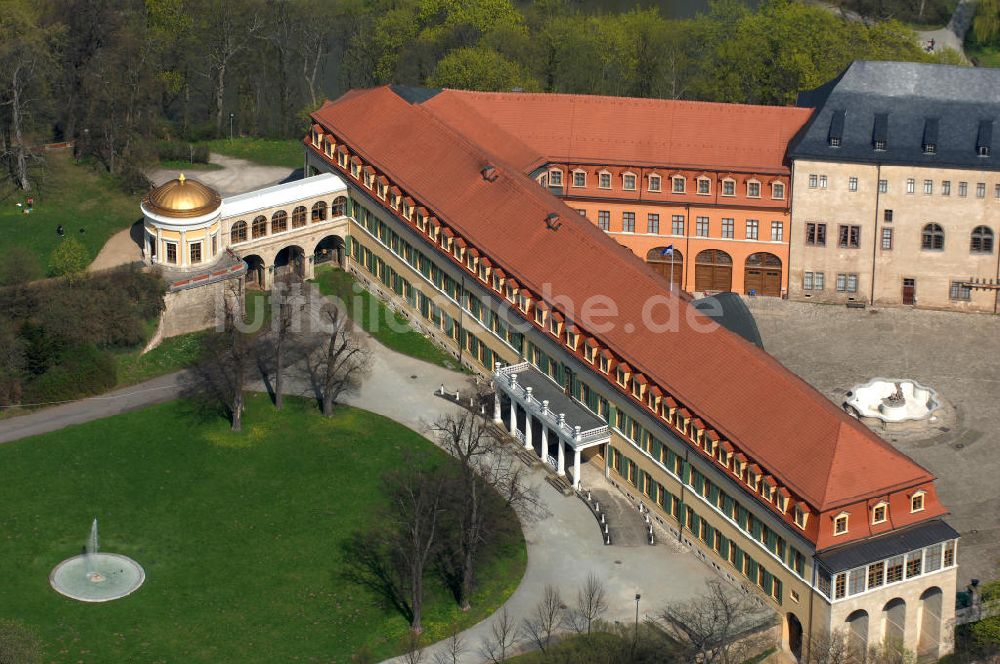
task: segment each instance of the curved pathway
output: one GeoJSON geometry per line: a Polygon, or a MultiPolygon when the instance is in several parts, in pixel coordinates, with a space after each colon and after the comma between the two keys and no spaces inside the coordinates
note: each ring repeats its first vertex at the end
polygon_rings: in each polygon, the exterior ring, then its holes
{"type": "MultiPolygon", "coordinates": [[[[641,593],[640,618],[654,614],[667,602],[683,600],[700,593],[706,580],[716,578],[712,570],[681,547],[668,541],[654,546],[605,546],[591,512],[579,498],[563,496],[545,481],[544,470],[533,470],[529,481],[535,484],[547,515],[540,520],[523,524],[528,556],[524,578],[504,606],[510,615],[518,619],[528,616],[542,598],[547,584],[558,587],[566,605],[573,606],[577,592],[592,572],[605,582],[609,607],[604,619],[631,624],[635,619],[635,593],[641,593]]],[[[383,415],[424,434],[432,420],[458,408],[434,393],[443,384],[452,391],[463,388],[471,378],[392,351],[369,339],[373,352],[372,372],[358,393],[344,400],[347,404],[383,415]]],[[[178,398],[185,383],[185,372],[178,372],[112,393],[0,421],[0,443],[55,430],[178,398]]],[[[459,661],[469,664],[485,661],[479,652],[480,644],[488,637],[496,614],[461,633],[467,651],[459,661]]],[[[446,646],[443,642],[426,648],[424,661],[429,661],[446,646]]],[[[326,300],[310,297],[310,319],[316,320],[316,307],[326,300]]],[[[302,392],[301,384],[289,390],[302,392]]],[[[250,388],[263,390],[262,384],[250,388]]]]}

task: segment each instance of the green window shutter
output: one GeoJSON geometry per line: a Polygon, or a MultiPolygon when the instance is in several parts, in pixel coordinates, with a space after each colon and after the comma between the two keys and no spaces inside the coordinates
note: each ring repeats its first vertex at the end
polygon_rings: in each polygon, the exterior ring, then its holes
{"type": "Polygon", "coordinates": [[[690,484],[691,476],[691,469],[690,464],[686,461],[682,461],[682,469],[681,478],[682,482],[686,484],[690,484]]]}
{"type": "Polygon", "coordinates": [[[767,570],[763,570],[763,590],[770,595],[772,588],[773,577],[767,570]]]}
{"type": "Polygon", "coordinates": [[[720,535],[720,546],[719,550],[720,556],[724,558],[728,558],[729,548],[730,544],[728,538],[720,535]]]}
{"type": "Polygon", "coordinates": [[[773,581],[773,590],[772,595],[780,606],[782,604],[783,588],[782,583],[780,579],[774,578],[773,581]]]}
{"type": "Polygon", "coordinates": [[[762,526],[761,522],[758,519],[750,517],[752,518],[752,527],[751,531],[754,538],[759,540],[761,536],[762,526]]]}

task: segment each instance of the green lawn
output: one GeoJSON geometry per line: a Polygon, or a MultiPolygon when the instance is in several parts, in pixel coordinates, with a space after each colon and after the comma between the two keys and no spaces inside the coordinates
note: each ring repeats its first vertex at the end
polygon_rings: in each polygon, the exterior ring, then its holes
{"type": "Polygon", "coordinates": [[[323,264],[315,269],[315,281],[323,294],[336,297],[347,304],[348,315],[383,345],[400,353],[453,370],[465,371],[455,358],[441,349],[424,336],[409,327],[407,320],[386,307],[381,301],[366,290],[355,288],[357,282],[350,273],[323,264]],[[392,326],[386,323],[392,320],[392,326]]]}
{"type": "Polygon", "coordinates": [[[201,343],[207,332],[201,331],[168,338],[144,355],[141,348],[117,355],[117,387],[126,386],[135,384],[188,367],[198,360],[201,350],[201,343]]]}
{"type": "Polygon", "coordinates": [[[56,232],[57,226],[63,225],[67,237],[75,237],[81,240],[94,258],[110,236],[140,220],[139,197],[124,195],[107,176],[88,165],[77,165],[68,153],[50,153],[45,155],[47,167],[45,177],[37,181],[33,194],[35,202],[33,213],[26,215],[14,203],[25,202],[25,194],[7,189],[0,190],[0,256],[17,247],[22,248],[37,260],[39,271],[44,274],[48,267],[49,255],[61,239],[56,232]]]}
{"type": "MultiPolygon", "coordinates": [[[[333,419],[322,418],[309,401],[288,398],[285,410],[276,412],[265,395],[250,395],[242,434],[230,433],[227,421],[201,413],[187,402],[173,402],[0,446],[4,481],[0,496],[0,556],[6,574],[0,589],[0,618],[19,618],[37,632],[46,645],[44,662],[346,662],[361,648],[380,659],[394,653],[408,626],[399,614],[383,607],[373,594],[343,580],[340,543],[352,532],[367,527],[383,500],[378,477],[387,470],[414,463],[450,463],[445,454],[417,434],[375,414],[343,407],[333,419]],[[49,588],[48,573],[58,561],[80,552],[93,517],[99,518],[102,550],[129,555],[146,568],[146,582],[133,596],[105,604],[84,604],[64,598],[49,588]]],[[[454,620],[462,628],[483,619],[517,587],[527,561],[524,543],[517,528],[479,575],[482,581],[469,613],[462,613],[438,583],[429,583],[425,623],[430,638],[443,638],[454,620]]]]}
{"type": "Polygon", "coordinates": [[[269,166],[283,166],[291,169],[302,168],[304,160],[304,145],[300,139],[273,139],[246,137],[231,139],[216,139],[202,142],[198,145],[206,145],[212,152],[248,160],[257,164],[269,166]]]}
{"type": "Polygon", "coordinates": [[[972,38],[970,29],[969,37],[967,37],[965,45],[966,56],[971,60],[975,60],[980,67],[1000,67],[1000,45],[981,45],[972,38]]]}

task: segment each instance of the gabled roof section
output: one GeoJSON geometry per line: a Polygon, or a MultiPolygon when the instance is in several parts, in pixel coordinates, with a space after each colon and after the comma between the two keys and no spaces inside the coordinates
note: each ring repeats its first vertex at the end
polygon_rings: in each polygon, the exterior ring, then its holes
{"type": "Polygon", "coordinates": [[[744,171],[767,173],[786,172],[786,149],[789,141],[811,116],[811,110],[802,108],[745,105],[673,100],[628,98],[590,95],[527,93],[498,93],[445,90],[425,104],[449,125],[456,106],[464,105],[477,111],[484,121],[477,125],[466,125],[465,133],[493,146],[489,134],[502,130],[550,162],[644,166],[673,166],[679,168],[744,171]]]}
{"type": "Polygon", "coordinates": [[[1000,170],[1000,156],[993,156],[989,145],[981,151],[983,136],[991,136],[992,123],[1000,118],[1000,70],[906,62],[855,61],[839,77],[815,90],[800,93],[796,105],[816,108],[815,114],[797,138],[793,140],[788,152],[792,159],[814,159],[847,162],[948,167],[993,170],[1000,170]],[[842,139],[835,145],[829,140],[832,123],[846,109],[842,139]],[[875,142],[886,141],[885,150],[875,150],[875,142]]]}
{"type": "Polygon", "coordinates": [[[609,331],[596,335],[628,363],[692,409],[721,435],[734,443],[820,512],[865,496],[884,495],[887,491],[932,480],[933,476],[906,456],[894,450],[762,350],[697,313],[687,300],[665,289],[658,275],[591,223],[564,223],[555,232],[540,222],[552,211],[565,219],[575,219],[576,213],[478,139],[492,132],[459,133],[426,104],[411,104],[384,86],[324,104],[312,117],[441,218],[451,228],[490,256],[495,265],[534,293],[545,293],[553,301],[576,303],[577,308],[594,295],[610,299],[619,311],[609,331]],[[661,298],[679,311],[679,320],[698,320],[698,329],[684,322],[675,330],[655,332],[642,322],[651,296],[661,298]],[[498,177],[490,183],[481,176],[484,163],[496,164],[498,177]]]}

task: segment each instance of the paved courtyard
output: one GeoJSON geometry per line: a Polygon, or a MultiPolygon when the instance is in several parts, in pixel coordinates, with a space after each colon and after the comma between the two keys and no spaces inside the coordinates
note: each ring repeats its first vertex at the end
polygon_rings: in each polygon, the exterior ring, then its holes
{"type": "Polygon", "coordinates": [[[920,435],[884,435],[892,444],[937,475],[940,498],[952,513],[947,521],[961,533],[959,582],[961,588],[973,578],[988,579],[998,576],[1000,559],[1000,405],[997,392],[1000,387],[1000,317],[897,308],[859,310],[836,306],[789,302],[771,298],[755,298],[749,302],[768,352],[839,405],[850,387],[874,377],[914,379],[936,390],[955,411],[920,435]]]}

